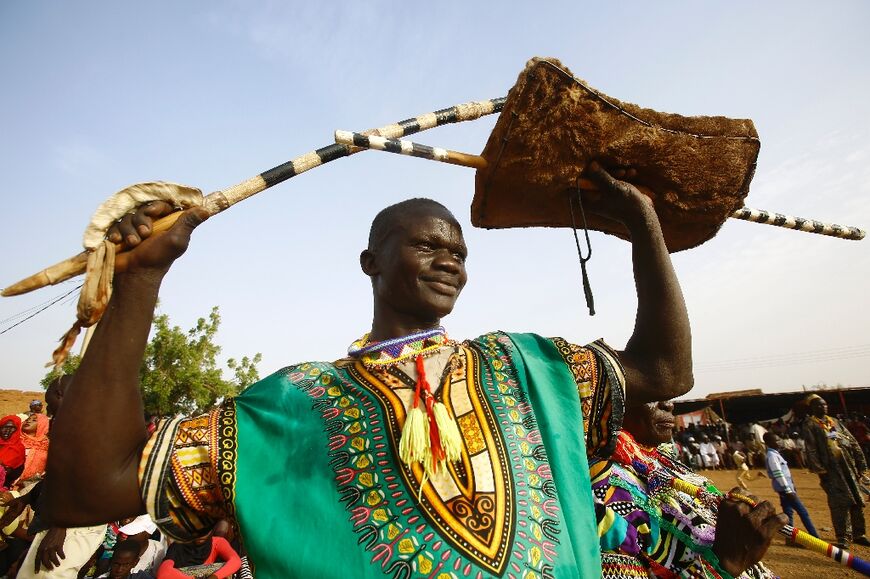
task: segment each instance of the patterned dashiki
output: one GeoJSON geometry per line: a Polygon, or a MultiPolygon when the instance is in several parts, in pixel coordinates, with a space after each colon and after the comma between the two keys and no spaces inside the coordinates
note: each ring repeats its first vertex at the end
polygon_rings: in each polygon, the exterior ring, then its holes
{"type": "MultiPolygon", "coordinates": [[[[676,459],[672,443],[664,444],[656,449],[643,447],[626,430],[618,433],[616,447],[610,459],[593,457],[590,465],[602,556],[602,576],[606,579],[645,577],[674,577],[707,578],[732,577],[719,566],[718,559],[712,550],[716,529],[716,509],[701,500],[663,485],[651,496],[648,480],[664,481],[677,478],[719,494],[710,481],[676,459]]],[[[743,579],[772,579],[776,577],[760,562],[739,576],[743,579]]]]}
{"type": "Polygon", "coordinates": [[[257,578],[313,577],[554,578],[600,576],[601,568],[587,458],[609,455],[621,424],[624,402],[624,372],[613,351],[599,340],[582,348],[557,338],[495,332],[467,342],[446,344],[423,362],[436,396],[457,420],[464,447],[461,460],[427,479],[418,463],[411,468],[399,460],[398,442],[415,387],[413,362],[390,367],[368,367],[358,359],[346,358],[333,363],[304,363],[284,368],[203,417],[162,421],[147,445],[140,468],[141,491],[149,512],[171,539],[184,540],[201,535],[222,517],[236,519],[257,578]]]}

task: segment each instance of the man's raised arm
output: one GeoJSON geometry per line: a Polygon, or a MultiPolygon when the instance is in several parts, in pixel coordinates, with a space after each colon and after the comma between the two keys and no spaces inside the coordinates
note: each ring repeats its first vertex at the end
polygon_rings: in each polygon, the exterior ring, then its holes
{"type": "Polygon", "coordinates": [[[139,386],[139,371],[161,282],[173,262],[186,250],[192,230],[208,215],[201,209],[187,210],[166,234],[149,238],[152,221],[170,212],[172,208],[163,202],[152,202],[120,221],[109,233],[109,240],[122,242],[133,250],[118,256],[113,295],[101,320],[94,333],[82,362],[65,393],[63,404],[52,425],[52,442],[48,460],[46,482],[46,509],[49,520],[58,525],[72,527],[102,523],[145,512],[139,494],[137,475],[139,460],[147,438],[139,386]]]}
{"type": "Polygon", "coordinates": [[[617,179],[593,161],[584,175],[592,179],[603,192],[599,199],[590,199],[590,211],[623,222],[631,234],[633,268],[638,299],[638,307],[634,332],[619,357],[625,367],[627,395],[632,404],[670,399],[686,393],[693,387],[690,327],[684,299],[666,247],[660,224],[651,200],[631,184],[617,179]]]}

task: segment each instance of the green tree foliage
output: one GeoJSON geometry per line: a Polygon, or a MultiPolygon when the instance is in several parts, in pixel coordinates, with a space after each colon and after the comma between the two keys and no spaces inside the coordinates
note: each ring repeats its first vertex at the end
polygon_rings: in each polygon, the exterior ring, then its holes
{"type": "Polygon", "coordinates": [[[44,376],[40,383],[45,390],[52,382],[60,376],[74,373],[78,368],[82,358],[78,355],[70,354],[59,371],[52,366],[51,370],[44,376]]]}
{"type": "Polygon", "coordinates": [[[186,332],[177,326],[171,326],[167,315],[161,314],[154,317],[151,339],[147,346],[140,373],[140,385],[146,412],[163,416],[175,414],[190,414],[206,411],[224,398],[238,394],[244,388],[260,378],[256,366],[262,358],[258,352],[251,360],[246,356],[239,362],[232,358],[227,362],[234,375],[232,380],[224,379],[216,358],[222,349],[214,342],[220,323],[219,307],[214,306],[207,318],[199,318],[195,326],[186,332]]]}
{"type": "MultiPolygon", "coordinates": [[[[194,327],[186,331],[177,326],[172,326],[167,314],[159,314],[153,318],[151,338],[146,348],[140,372],[140,388],[146,413],[164,416],[179,414],[189,415],[203,412],[213,407],[223,399],[237,394],[260,377],[256,365],[263,359],[259,352],[251,358],[245,356],[239,361],[231,357],[226,363],[233,373],[231,380],[224,379],[222,370],[216,360],[222,349],[214,342],[221,320],[218,307],[214,306],[207,318],[199,318],[194,327]]],[[[72,373],[77,369],[80,357],[71,356],[63,368],[63,374],[72,373]]],[[[41,382],[45,388],[59,373],[53,370],[41,382]]]]}

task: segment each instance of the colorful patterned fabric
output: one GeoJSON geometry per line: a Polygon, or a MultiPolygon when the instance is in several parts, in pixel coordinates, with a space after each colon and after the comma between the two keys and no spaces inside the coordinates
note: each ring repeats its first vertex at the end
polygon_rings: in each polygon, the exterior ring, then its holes
{"type": "Polygon", "coordinates": [[[293,365],[260,382],[207,416],[163,422],[148,443],[140,472],[143,496],[150,513],[170,537],[182,540],[200,535],[221,517],[236,517],[257,578],[306,576],[327,577],[555,577],[598,576],[601,566],[586,455],[607,456],[620,426],[624,398],[622,370],[613,352],[602,341],[585,348],[532,335],[494,333],[453,346],[426,360],[446,368],[435,394],[458,420],[464,446],[463,458],[422,485],[423,470],[400,463],[397,447],[406,411],[413,394],[414,380],[399,367],[369,369],[356,359],[293,365]]]}
{"type": "MultiPolygon", "coordinates": [[[[603,567],[603,578],[608,579],[627,576],[623,570],[629,560],[646,570],[650,575],[660,577],[728,577],[719,567],[718,560],[712,550],[716,529],[716,506],[671,488],[666,479],[677,478],[703,488],[711,488],[712,483],[677,460],[672,452],[672,445],[663,445],[658,449],[647,449],[638,444],[628,432],[618,433],[616,448],[611,458],[593,458],[590,466],[603,561],[618,554],[620,565],[613,566],[613,571],[603,567]]],[[[740,578],[770,578],[775,577],[759,563],[743,573],[740,578]]]]}

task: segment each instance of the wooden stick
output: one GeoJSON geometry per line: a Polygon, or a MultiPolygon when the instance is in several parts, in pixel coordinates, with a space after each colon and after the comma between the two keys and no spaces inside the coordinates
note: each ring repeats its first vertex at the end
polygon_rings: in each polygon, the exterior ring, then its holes
{"type": "MultiPolygon", "coordinates": [[[[203,203],[210,215],[214,215],[249,197],[295,176],[329,162],[365,150],[338,144],[333,144],[310,152],[273,168],[227,189],[211,193],[204,198],[203,203]]],[[[500,112],[507,97],[465,103],[421,115],[364,132],[389,138],[401,137],[446,124],[468,121],[487,115],[500,112]]],[[[0,292],[2,296],[20,295],[46,286],[56,284],[86,272],[87,252],[82,252],[15,283],[0,292]]],[[[179,211],[162,218],[154,223],[154,235],[167,231],[180,215],[179,211]]],[[[122,253],[119,245],[117,253],[122,253]]]]}
{"type": "Polygon", "coordinates": [[[865,231],[857,227],[826,223],[815,220],[785,215],[767,211],[744,207],[733,212],[730,217],[743,220],[791,229],[850,240],[862,240],[865,236],[865,231]]]}
{"type": "Polygon", "coordinates": [[[392,139],[348,131],[336,130],[334,135],[336,143],[345,145],[371,149],[412,156],[478,169],[486,168],[488,164],[485,158],[481,156],[454,151],[438,147],[433,147],[405,140],[392,139]]]}

